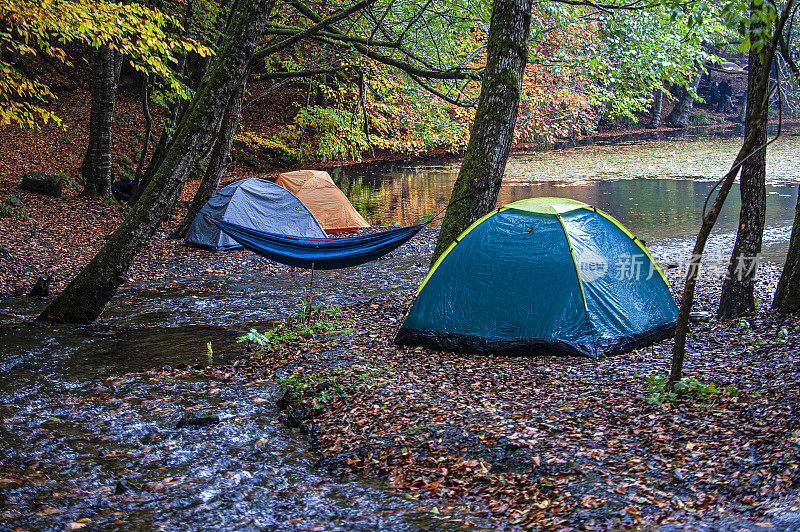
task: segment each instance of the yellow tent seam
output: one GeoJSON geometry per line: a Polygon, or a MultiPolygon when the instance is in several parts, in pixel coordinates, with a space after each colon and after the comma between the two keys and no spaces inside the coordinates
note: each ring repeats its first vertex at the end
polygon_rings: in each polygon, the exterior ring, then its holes
{"type": "Polygon", "coordinates": [[[606,213],[598,209],[595,209],[596,212],[611,222],[621,230],[629,237],[633,240],[636,245],[642,250],[651,262],[651,263],[656,269],[667,286],[670,287],[670,284],[662,270],[645,246],[642,244],[640,240],[614,218],[606,213]]]}

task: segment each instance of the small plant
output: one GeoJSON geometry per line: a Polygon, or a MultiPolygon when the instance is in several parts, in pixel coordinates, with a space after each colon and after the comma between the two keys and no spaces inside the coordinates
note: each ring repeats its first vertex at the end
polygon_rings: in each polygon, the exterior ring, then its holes
{"type": "Polygon", "coordinates": [[[327,305],[310,303],[307,299],[303,299],[296,306],[298,311],[287,320],[287,325],[302,329],[312,334],[317,332],[347,334],[353,331],[348,325],[352,325],[352,320],[343,319],[341,308],[334,305],[327,305]]]}
{"type": "MultiPolygon", "coordinates": [[[[667,390],[665,378],[652,376],[648,378],[648,395],[641,395],[637,397],[643,400],[650,404],[656,405],[660,405],[671,402],[675,402],[682,399],[690,401],[705,402],[721,392],[712,384],[705,384],[695,379],[689,378],[682,379],[675,383],[674,391],[667,390]]],[[[725,388],[725,393],[731,397],[738,395],[738,390],[734,387],[730,386],[725,388]]]]}
{"type": "Polygon", "coordinates": [[[712,122],[711,118],[705,110],[695,110],[690,113],[688,119],[688,124],[695,126],[702,126],[711,124],[712,122]]]}
{"type": "Polygon", "coordinates": [[[706,400],[711,396],[720,392],[713,384],[705,384],[694,379],[688,378],[690,379],[683,379],[675,383],[675,391],[680,396],[687,396],[702,401],[706,400]]]}
{"type": "Polygon", "coordinates": [[[781,345],[785,344],[787,340],[789,335],[789,330],[785,327],[781,327],[777,332],[776,337],[777,335],[776,341],[775,341],[777,345],[781,345]]]}
{"type": "Polygon", "coordinates": [[[336,374],[332,372],[328,372],[312,375],[298,372],[278,380],[277,385],[279,391],[284,392],[291,389],[293,400],[297,406],[303,403],[309,403],[314,410],[320,410],[332,401],[346,396],[345,390],[336,374]]]}
{"type": "Polygon", "coordinates": [[[236,340],[240,343],[247,342],[256,346],[260,352],[275,353],[280,351],[286,346],[297,346],[301,341],[311,339],[317,334],[328,336],[336,334],[340,335],[352,333],[352,320],[343,318],[340,307],[334,305],[310,304],[305,299],[297,305],[298,311],[274,329],[261,333],[253,329],[236,340]]]}
{"type": "Polygon", "coordinates": [[[726,386],[724,389],[724,393],[728,396],[732,398],[736,398],[739,394],[739,390],[734,386],[726,386]]]}
{"type": "Polygon", "coordinates": [[[259,333],[257,330],[253,328],[248,333],[236,339],[238,343],[247,342],[260,346],[264,346],[268,345],[270,341],[270,337],[265,334],[259,333]]]}
{"type": "Polygon", "coordinates": [[[0,217],[6,217],[23,220],[28,220],[30,215],[25,211],[20,199],[14,196],[7,195],[0,198],[0,217]]]}
{"type": "Polygon", "coordinates": [[[67,189],[76,194],[78,194],[81,190],[81,186],[72,176],[62,170],[59,175],[67,189]]]}

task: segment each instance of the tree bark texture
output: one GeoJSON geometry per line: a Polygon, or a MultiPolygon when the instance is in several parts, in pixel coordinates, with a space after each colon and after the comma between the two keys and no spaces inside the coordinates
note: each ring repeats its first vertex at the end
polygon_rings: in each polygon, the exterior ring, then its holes
{"type": "Polygon", "coordinates": [[[487,50],[487,60],[475,117],[470,133],[470,139],[442,224],[432,260],[433,263],[461,233],[474,222],[495,207],[512,140],[519,107],[523,75],[528,58],[528,42],[531,17],[531,0],[493,0],[487,50]]]}
{"type": "MultiPolygon", "coordinates": [[[[687,273],[685,285],[682,295],[676,327],[670,372],[666,388],[673,391],[676,383],[682,379],[683,364],[685,355],[686,338],[688,334],[690,313],[693,302],[699,268],[706,242],[742,165],[754,150],[759,146],[758,142],[761,137],[761,116],[768,104],[769,92],[769,72],[765,69],[759,78],[756,86],[750,87],[748,92],[754,95],[752,102],[752,113],[748,113],[747,134],[731,168],[724,178],[719,191],[710,209],[704,216],[697,238],[687,273]]],[[[762,50],[766,59],[764,64],[771,64],[778,44],[778,37],[782,32],[789,17],[793,10],[795,0],[788,0],[775,23],[772,41],[762,50]]]]}
{"type": "MultiPolygon", "coordinates": [[[[766,193],[765,189],[768,104],[766,104],[760,117],[746,117],[745,126],[746,138],[752,125],[758,119],[760,132],[756,142],[760,148],[742,165],[740,179],[741,206],[738,231],[727,276],[724,282],[718,313],[719,318],[731,318],[755,311],[756,307],[754,282],[758,263],[758,256],[761,252],[766,210],[766,193]]],[[[748,86],[756,86],[764,68],[760,60],[759,53],[751,50],[749,56],[748,86]]],[[[756,102],[748,101],[747,110],[757,108],[756,102]]],[[[757,96],[753,91],[748,91],[748,100],[757,96]]]]}
{"type": "Polygon", "coordinates": [[[659,88],[654,91],[654,99],[651,108],[650,112],[651,116],[649,124],[648,123],[647,128],[652,129],[657,129],[661,124],[661,119],[663,100],[663,90],[659,88]]]}
{"type": "Polygon", "coordinates": [[[244,96],[247,80],[245,75],[240,85],[229,101],[210,157],[209,162],[200,185],[182,221],[169,237],[174,238],[183,238],[200,210],[218,189],[221,179],[230,160],[231,147],[241,118],[242,101],[244,96]]]}
{"type": "Polygon", "coordinates": [[[210,135],[214,133],[231,97],[247,74],[247,67],[275,0],[241,0],[218,53],[191,102],[177,125],[174,139],[140,199],[94,258],[45,309],[39,317],[39,321],[78,323],[90,323],[96,319],[113,295],[138,252],[173,208],[186,177],[198,158],[210,135]]]}
{"type": "Polygon", "coordinates": [[[799,194],[795,215],[789,249],[782,273],[776,290],[771,309],[781,313],[800,313],[800,196],[799,194]]]}
{"type": "MultiPolygon", "coordinates": [[[[678,128],[686,128],[688,123],[688,118],[692,108],[695,99],[687,88],[681,87],[679,90],[679,97],[671,111],[664,121],[665,125],[678,128]]],[[[698,88],[701,76],[699,72],[693,80],[691,86],[695,92],[698,88]]]]}
{"type": "Polygon", "coordinates": [[[81,168],[84,181],[84,189],[80,195],[90,197],[106,195],[110,189],[112,177],[111,166],[111,131],[116,93],[116,77],[114,53],[108,46],[103,46],[95,51],[93,63],[89,133],[88,145],[81,168]]]}

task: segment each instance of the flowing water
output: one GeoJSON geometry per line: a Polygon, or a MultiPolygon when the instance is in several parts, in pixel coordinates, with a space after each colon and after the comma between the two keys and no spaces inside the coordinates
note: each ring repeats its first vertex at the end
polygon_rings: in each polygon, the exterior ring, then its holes
{"type": "MultiPolygon", "coordinates": [[[[202,366],[229,363],[244,352],[235,339],[251,326],[264,330],[265,308],[272,318],[284,318],[303,294],[306,277],[286,272],[271,276],[209,277],[124,286],[98,323],[90,327],[42,327],[19,321],[13,316],[35,316],[43,303],[23,297],[0,303],[0,354],[0,502],[0,529],[75,529],[80,526],[113,530],[251,529],[262,530],[448,530],[454,527],[379,484],[357,479],[337,479],[317,469],[305,437],[279,424],[274,385],[270,380],[242,386],[203,376],[202,366]],[[214,420],[208,426],[177,426],[186,414],[214,420]]],[[[412,290],[425,271],[415,256],[395,258],[352,271],[326,272],[321,277],[318,297],[342,304],[367,300],[397,289],[412,290]],[[399,271],[417,273],[397,281],[399,271]]]]}
{"type": "MultiPolygon", "coordinates": [[[[19,320],[37,314],[42,302],[21,298],[0,302],[0,516],[0,529],[99,529],[137,530],[228,529],[289,530],[426,530],[452,528],[385,487],[357,479],[338,479],[316,469],[306,439],[278,424],[273,382],[265,381],[242,386],[207,377],[192,368],[229,363],[243,352],[235,338],[251,327],[263,329],[273,320],[287,317],[303,293],[306,277],[287,272],[265,277],[257,275],[211,276],[123,286],[98,324],[88,327],[39,327],[19,320]],[[177,428],[179,419],[188,413],[213,420],[206,426],[177,428]],[[174,378],[178,367],[188,378],[174,378]]],[[[534,196],[566,196],[590,203],[616,216],[666,260],[677,260],[690,249],[704,200],[734,154],[738,140],[712,137],[585,147],[513,156],[499,200],[500,204],[534,196]]],[[[359,210],[374,224],[408,223],[431,216],[444,208],[458,170],[457,161],[420,165],[381,165],[352,170],[336,176],[359,210]]],[[[386,260],[347,270],[323,273],[315,297],[341,305],[417,288],[427,266],[418,249],[406,246],[386,260]]],[[[784,137],[770,149],[767,224],[765,256],[778,261],[785,254],[800,175],[800,137],[784,137]]],[[[739,189],[734,189],[711,247],[722,251],[730,245],[737,222],[739,189]]]]}

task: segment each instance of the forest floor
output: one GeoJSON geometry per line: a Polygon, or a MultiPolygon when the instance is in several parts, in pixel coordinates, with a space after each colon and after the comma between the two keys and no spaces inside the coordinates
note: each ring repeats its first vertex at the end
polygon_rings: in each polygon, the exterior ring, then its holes
{"type": "MultiPolygon", "coordinates": [[[[304,393],[301,404],[287,404],[286,422],[306,430],[319,453],[321,466],[340,473],[375,476],[420,502],[444,520],[455,514],[465,528],[464,509],[497,528],[584,529],[634,528],[740,530],[791,530],[800,528],[800,373],[797,369],[800,346],[800,318],[777,316],[765,310],[737,321],[706,320],[692,325],[686,374],[697,382],[692,393],[673,402],[660,402],[657,379],[667,374],[671,341],[619,356],[596,359],[569,357],[476,357],[393,345],[393,335],[413,295],[390,293],[373,301],[343,309],[344,319],[356,325],[345,335],[319,335],[271,353],[255,354],[236,365],[238,380],[271,378],[304,393]]],[[[47,198],[18,190],[19,177],[27,170],[66,171],[73,184],[80,159],[81,125],[74,121],[66,132],[49,128],[36,134],[5,127],[0,165],[0,195],[20,198],[24,216],[0,219],[0,297],[24,295],[38,276],[53,275],[53,289],[58,292],[97,251],[126,212],[118,204],[79,198],[74,185],[60,198],[47,198]]],[[[254,268],[244,252],[213,254],[187,248],[166,237],[179,219],[164,223],[127,272],[131,282],[192,276],[200,272],[238,272],[254,268]]],[[[137,124],[134,101],[121,101],[117,121],[121,146],[134,141],[137,124]]],[[[766,307],[780,271],[778,265],[763,265],[758,291],[766,307]]],[[[720,283],[707,279],[700,285],[697,309],[713,311],[720,283]]],[[[429,254],[437,232],[426,229],[413,245],[422,258],[429,254]]],[[[85,98],[61,99],[60,105],[79,109],[73,116],[87,116],[85,98]]],[[[235,161],[225,180],[248,177],[252,171],[235,161]]],[[[677,297],[682,284],[680,270],[668,270],[677,297]]],[[[260,261],[256,267],[267,274],[283,267],[260,261]]],[[[188,183],[181,200],[188,201],[198,183],[188,183]]]]}
{"type": "MultiPolygon", "coordinates": [[[[338,473],[377,477],[428,506],[429,511],[471,527],[462,515],[465,509],[497,529],[598,530],[621,529],[698,530],[797,530],[800,526],[800,408],[798,358],[800,351],[800,318],[780,316],[764,311],[733,321],[701,320],[692,325],[685,371],[695,388],[673,402],[665,401],[660,386],[669,369],[672,341],[622,355],[594,360],[580,357],[499,357],[466,355],[393,345],[393,337],[413,298],[413,294],[394,293],[345,309],[340,327],[353,327],[347,335],[317,333],[307,340],[257,352],[238,366],[245,378],[275,379],[286,391],[278,403],[285,409],[284,422],[308,434],[320,454],[320,465],[338,473]]],[[[722,284],[707,274],[700,284],[695,310],[711,315],[722,284]]],[[[776,264],[765,264],[757,293],[768,302],[780,271],[776,264]]],[[[678,297],[684,272],[674,267],[666,272],[678,297]]],[[[433,247],[436,232],[430,229],[416,245],[433,247]]]]}

